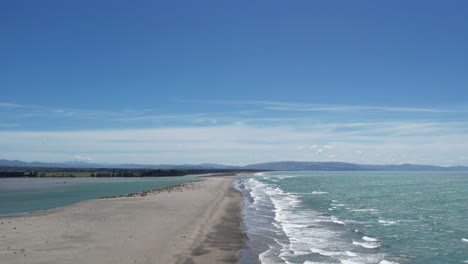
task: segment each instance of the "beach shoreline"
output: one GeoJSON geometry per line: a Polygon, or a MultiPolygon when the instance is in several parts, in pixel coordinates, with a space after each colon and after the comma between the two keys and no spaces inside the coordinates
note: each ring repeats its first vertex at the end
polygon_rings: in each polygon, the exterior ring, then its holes
{"type": "Polygon", "coordinates": [[[242,229],[242,219],[241,208],[243,200],[242,194],[234,188],[235,177],[217,177],[204,177],[202,181],[190,183],[190,188],[179,187],[176,191],[150,192],[143,196],[91,200],[60,208],[37,212],[13,218],[0,218],[0,263],[159,263],[236,263],[238,259],[238,252],[244,247],[245,235],[242,229]]]}

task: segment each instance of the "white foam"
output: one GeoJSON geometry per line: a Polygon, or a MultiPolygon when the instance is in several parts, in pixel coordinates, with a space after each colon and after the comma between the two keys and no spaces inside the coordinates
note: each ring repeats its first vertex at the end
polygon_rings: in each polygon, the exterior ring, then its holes
{"type": "Polygon", "coordinates": [[[280,255],[279,253],[279,257],[283,258],[284,257],[290,257],[294,256],[294,253],[289,250],[286,250],[282,249],[280,255]]]}
{"type": "Polygon", "coordinates": [[[269,256],[274,254],[274,251],[273,253],[271,246],[269,249],[259,254],[259,259],[262,264],[265,263],[272,263],[269,256]]]}
{"type": "Polygon", "coordinates": [[[328,192],[320,191],[313,191],[312,194],[319,195],[321,195],[328,194],[328,192]]]}
{"type": "Polygon", "coordinates": [[[464,238],[460,239],[464,242],[468,242],[468,239],[464,238]]]}
{"type": "Polygon", "coordinates": [[[257,172],[259,173],[254,173],[255,176],[263,176],[266,174],[263,172],[257,172]]]}
{"type": "Polygon", "coordinates": [[[396,221],[378,220],[378,224],[379,223],[386,226],[398,224],[398,222],[396,221]]]}
{"type": "Polygon", "coordinates": [[[352,209],[349,211],[354,212],[379,212],[379,210],[371,208],[369,209],[352,209]]]}
{"type": "Polygon", "coordinates": [[[356,245],[366,248],[372,249],[380,247],[380,243],[376,242],[363,242],[353,241],[353,244],[356,245]]]}
{"type": "Polygon", "coordinates": [[[370,237],[365,236],[361,238],[364,240],[370,242],[378,242],[378,239],[370,237]]]}
{"type": "Polygon", "coordinates": [[[331,205],[335,207],[343,207],[347,205],[345,204],[336,204],[332,203],[331,205]]]}
{"type": "Polygon", "coordinates": [[[341,263],[344,264],[363,264],[361,262],[357,262],[348,260],[341,260],[341,263]]]}
{"type": "Polygon", "coordinates": [[[329,256],[329,257],[341,255],[341,253],[340,252],[336,252],[324,250],[316,248],[311,248],[310,250],[314,253],[319,254],[325,256],[329,256]]]}
{"type": "Polygon", "coordinates": [[[295,178],[299,176],[289,175],[278,175],[274,176],[277,177],[278,179],[282,179],[295,178]]]}
{"type": "MultiPolygon", "coordinates": [[[[273,238],[275,243],[270,245],[268,250],[260,254],[261,263],[288,263],[292,257],[307,254],[315,253],[346,264],[365,263],[377,263],[384,258],[376,254],[368,253],[355,253],[350,251],[355,247],[350,243],[342,239],[343,232],[347,232],[345,229],[338,226],[331,226],[330,223],[334,223],[345,226],[345,222],[335,217],[317,211],[311,210],[306,207],[298,211],[297,205],[303,207],[301,196],[312,193],[290,193],[285,191],[278,187],[276,183],[264,183],[254,177],[246,181],[247,189],[251,189],[251,196],[259,203],[251,206],[254,208],[265,203],[271,204],[273,213],[271,221],[271,229],[275,229],[277,234],[280,235],[281,239],[273,238]]],[[[375,248],[381,245],[376,241],[366,241],[362,240],[360,246],[368,248],[375,248]]],[[[315,191],[315,194],[327,194],[324,192],[315,191]]],[[[305,264],[313,264],[316,262],[306,261],[305,264]]],[[[343,203],[339,206],[345,206],[343,203]]]]}
{"type": "Polygon", "coordinates": [[[332,222],[338,224],[342,225],[346,225],[346,223],[340,220],[334,219],[333,218],[332,222]]]}
{"type": "Polygon", "coordinates": [[[345,254],[351,257],[355,257],[359,256],[359,254],[349,251],[344,252],[347,253],[345,254]]]}
{"type": "Polygon", "coordinates": [[[398,264],[400,263],[388,261],[387,260],[383,260],[378,263],[380,264],[398,264]]]}

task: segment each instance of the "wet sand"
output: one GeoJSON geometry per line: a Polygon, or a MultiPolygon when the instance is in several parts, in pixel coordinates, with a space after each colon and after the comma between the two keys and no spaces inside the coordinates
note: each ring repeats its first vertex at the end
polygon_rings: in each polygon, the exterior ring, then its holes
{"type": "Polygon", "coordinates": [[[24,217],[8,218],[0,218],[0,264],[14,263],[125,263],[236,263],[238,259],[237,254],[244,244],[245,237],[241,225],[241,213],[242,195],[233,188],[233,177],[209,177],[202,181],[172,190],[156,193],[147,193],[145,197],[127,197],[93,200],[61,208],[33,214],[24,217]]]}

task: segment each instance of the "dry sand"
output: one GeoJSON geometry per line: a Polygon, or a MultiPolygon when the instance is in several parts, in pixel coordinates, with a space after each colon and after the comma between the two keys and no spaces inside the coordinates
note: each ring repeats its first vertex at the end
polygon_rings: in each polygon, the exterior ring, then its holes
{"type": "Polygon", "coordinates": [[[179,263],[183,264],[198,263],[237,263],[237,252],[242,248],[245,236],[241,227],[241,211],[242,195],[233,188],[233,178],[223,177],[211,177],[196,183],[180,192],[164,192],[143,197],[120,198],[93,200],[25,217],[11,218],[0,218],[0,264],[35,263],[51,264],[56,263],[163,263],[179,263]]]}

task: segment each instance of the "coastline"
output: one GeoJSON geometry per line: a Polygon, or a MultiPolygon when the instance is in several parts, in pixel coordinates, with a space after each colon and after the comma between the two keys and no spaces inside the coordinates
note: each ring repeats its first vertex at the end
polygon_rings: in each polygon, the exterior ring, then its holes
{"type": "Polygon", "coordinates": [[[191,183],[189,188],[182,187],[176,191],[169,191],[153,193],[147,193],[143,196],[90,200],[61,208],[14,218],[0,218],[0,263],[157,263],[237,263],[238,253],[244,246],[245,235],[242,230],[241,206],[243,201],[242,194],[235,189],[233,183],[236,178],[210,176],[202,181],[191,183]]]}
{"type": "MultiPolygon", "coordinates": [[[[192,245],[190,254],[184,254],[180,255],[177,264],[210,263],[239,263],[239,252],[244,248],[247,237],[242,227],[242,214],[243,196],[241,192],[234,187],[235,178],[231,178],[230,180],[225,182],[224,187],[227,187],[224,197],[214,207],[211,215],[206,218],[206,222],[198,231],[197,239],[192,245]]],[[[224,179],[232,175],[223,175],[224,179]]],[[[211,178],[211,175],[206,178],[211,178]]]]}

